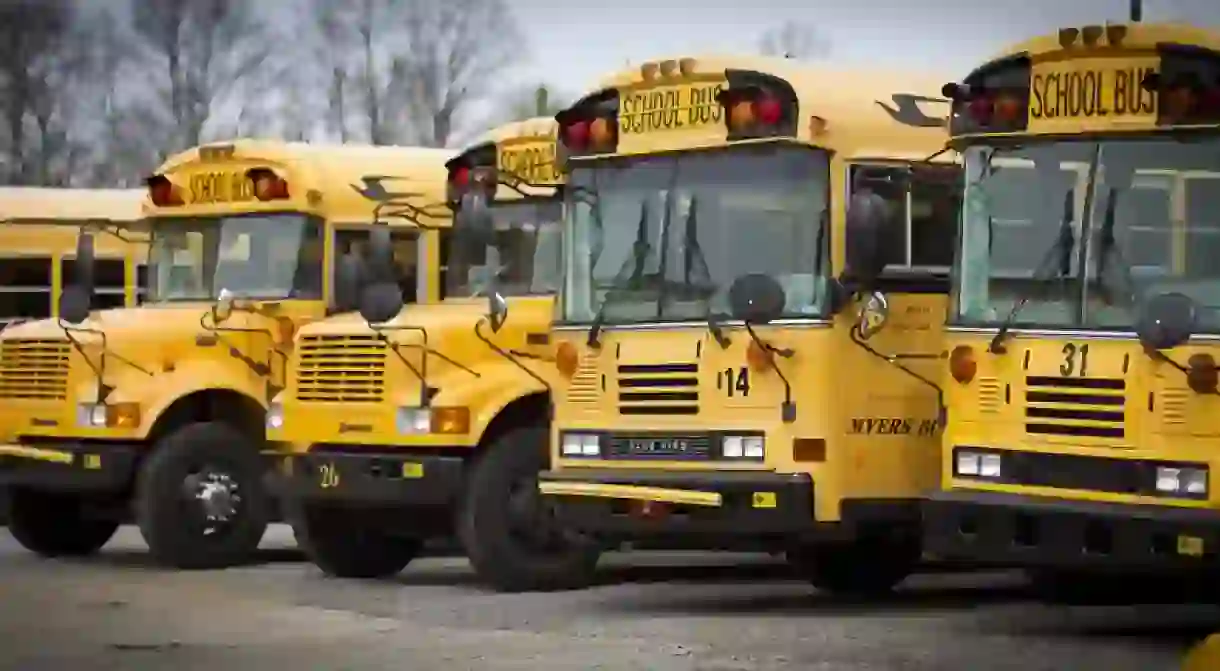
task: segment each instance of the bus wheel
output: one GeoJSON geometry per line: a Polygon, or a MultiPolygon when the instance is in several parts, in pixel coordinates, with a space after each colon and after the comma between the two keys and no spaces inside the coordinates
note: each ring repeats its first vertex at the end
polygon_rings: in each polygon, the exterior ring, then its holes
{"type": "Polygon", "coordinates": [[[9,528],[12,535],[23,547],[43,557],[80,557],[96,553],[113,537],[119,525],[116,521],[92,518],[88,514],[87,499],[80,495],[15,488],[9,491],[9,528]]]}
{"type": "Polygon", "coordinates": [[[368,524],[362,524],[357,514],[339,507],[310,503],[295,503],[287,506],[286,515],[299,545],[306,553],[312,562],[328,575],[341,578],[371,579],[392,576],[403,570],[421,552],[423,540],[391,535],[368,524]]]}
{"type": "Polygon", "coordinates": [[[458,533],[469,559],[477,574],[497,590],[506,592],[545,591],[582,588],[592,583],[600,551],[594,543],[560,529],[553,519],[550,509],[537,491],[537,475],[548,463],[548,433],[545,427],[523,427],[508,431],[497,439],[477,462],[467,484],[458,520],[458,533]]]}
{"type": "Polygon", "coordinates": [[[888,593],[914,571],[921,558],[919,543],[908,538],[879,538],[865,537],[849,543],[830,543],[806,546],[788,554],[788,559],[815,588],[833,593],[864,596],[873,596],[888,593]]]}
{"type": "Polygon", "coordinates": [[[181,569],[202,569],[221,568],[247,562],[253,557],[268,525],[271,506],[262,484],[263,469],[256,444],[236,428],[220,422],[201,422],[185,426],[162,438],[144,462],[138,479],[135,504],[137,523],[154,559],[160,563],[181,569]]]}

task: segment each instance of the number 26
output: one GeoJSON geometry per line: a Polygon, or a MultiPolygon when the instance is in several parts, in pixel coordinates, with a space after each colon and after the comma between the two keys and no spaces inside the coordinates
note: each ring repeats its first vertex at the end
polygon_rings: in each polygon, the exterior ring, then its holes
{"type": "Polygon", "coordinates": [[[1060,367],[1061,374],[1066,377],[1074,374],[1082,377],[1087,375],[1089,344],[1077,345],[1072,343],[1064,344],[1062,352],[1064,356],[1064,360],[1060,367]]]}
{"type": "Polygon", "coordinates": [[[731,398],[735,396],[748,397],[750,390],[749,369],[745,366],[738,368],[729,367],[720,372],[718,376],[718,388],[726,390],[727,396],[731,398]]]}

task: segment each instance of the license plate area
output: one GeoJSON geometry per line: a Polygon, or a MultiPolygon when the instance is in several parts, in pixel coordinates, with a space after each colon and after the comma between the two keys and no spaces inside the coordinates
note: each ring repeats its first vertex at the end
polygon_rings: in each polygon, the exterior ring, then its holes
{"type": "Polygon", "coordinates": [[[712,436],[703,434],[646,433],[648,434],[610,434],[606,455],[612,459],[628,459],[705,460],[714,458],[714,442],[712,436]]]}

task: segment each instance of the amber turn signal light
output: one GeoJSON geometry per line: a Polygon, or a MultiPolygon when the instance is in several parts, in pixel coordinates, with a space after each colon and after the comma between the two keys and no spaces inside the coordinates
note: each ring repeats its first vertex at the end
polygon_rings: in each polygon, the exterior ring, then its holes
{"type": "Polygon", "coordinates": [[[1202,353],[1193,355],[1188,359],[1187,368],[1187,382],[1192,391],[1201,394],[1215,393],[1220,382],[1220,372],[1217,368],[1216,361],[1210,354],[1202,353]]]}
{"type": "Polygon", "coordinates": [[[951,351],[949,359],[949,367],[952,377],[960,383],[966,384],[973,380],[977,372],[977,362],[972,348],[965,345],[959,345],[951,351]]]}
{"type": "Polygon", "coordinates": [[[556,350],[555,359],[556,366],[560,373],[568,378],[573,377],[579,365],[579,353],[576,348],[572,343],[564,341],[559,344],[556,350]]]}

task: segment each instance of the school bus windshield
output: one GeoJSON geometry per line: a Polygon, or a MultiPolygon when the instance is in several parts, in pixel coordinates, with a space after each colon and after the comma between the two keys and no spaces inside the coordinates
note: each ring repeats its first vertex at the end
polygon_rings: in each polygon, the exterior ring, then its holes
{"type": "Polygon", "coordinates": [[[959,323],[993,325],[1010,319],[1013,325],[1131,329],[1140,301],[1157,293],[1178,292],[1191,296],[1200,308],[1200,330],[1220,331],[1220,137],[1181,136],[1046,142],[1005,147],[977,146],[967,149],[964,156],[967,179],[957,288],[956,319],[959,323]],[[1012,314],[1022,299],[1027,302],[1012,314]]]}
{"type": "Polygon", "coordinates": [[[320,299],[322,295],[323,252],[321,221],[298,213],[153,220],[149,256],[149,299],[153,301],[213,300],[225,289],[237,298],[279,299],[320,299]]]}
{"type": "Polygon", "coordinates": [[[605,324],[700,320],[729,314],[728,289],[737,277],[761,272],[777,278],[787,294],[786,317],[802,317],[821,315],[825,304],[822,261],[829,192],[829,156],[814,148],[789,146],[756,146],[635,158],[608,159],[572,167],[569,183],[570,249],[562,309],[562,320],[573,323],[601,322],[605,324]]]}
{"type": "Polygon", "coordinates": [[[446,279],[446,297],[482,296],[492,285],[503,296],[520,296],[554,294],[559,288],[561,268],[561,252],[562,201],[557,198],[533,198],[523,200],[495,202],[490,208],[495,231],[492,243],[475,254],[454,245],[446,279]]]}

